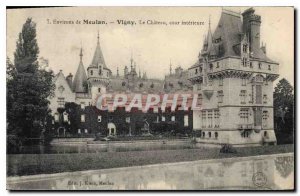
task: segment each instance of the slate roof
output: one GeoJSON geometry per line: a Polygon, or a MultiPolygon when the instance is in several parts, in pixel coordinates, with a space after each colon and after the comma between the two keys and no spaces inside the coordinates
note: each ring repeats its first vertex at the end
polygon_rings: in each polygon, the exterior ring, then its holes
{"type": "Polygon", "coordinates": [[[86,92],[86,91],[83,85],[87,82],[87,77],[84,66],[83,67],[82,58],[82,50],[81,48],[80,58],[80,62],[74,78],[73,85],[73,91],[77,93],[79,93],[86,92]]]}
{"type": "Polygon", "coordinates": [[[98,34],[98,39],[96,48],[94,54],[91,64],[90,63],[89,67],[98,67],[98,65],[102,65],[104,69],[105,68],[108,69],[106,65],[102,51],[100,45],[99,36],[98,34]]]}
{"type": "MultiPolygon", "coordinates": [[[[220,19],[216,28],[213,34],[211,33],[210,26],[207,34],[204,39],[203,46],[201,53],[201,55],[206,55],[215,56],[216,58],[229,57],[240,57],[241,40],[245,34],[242,28],[243,26],[241,14],[228,10],[223,9],[220,19]]],[[[272,60],[268,58],[261,48],[253,48],[251,53],[250,58],[276,63],[272,60]]],[[[198,66],[199,62],[197,61],[191,68],[198,66]]],[[[251,11],[254,13],[254,10],[251,11]]]]}

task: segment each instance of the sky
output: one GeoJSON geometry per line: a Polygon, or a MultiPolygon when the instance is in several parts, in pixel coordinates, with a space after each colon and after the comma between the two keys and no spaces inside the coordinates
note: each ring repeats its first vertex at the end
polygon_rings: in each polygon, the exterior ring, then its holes
{"type": "MultiPolygon", "coordinates": [[[[16,46],[16,42],[23,25],[28,17],[32,17],[33,21],[37,23],[37,38],[40,51],[40,56],[49,60],[49,67],[56,73],[61,69],[66,76],[71,72],[74,76],[79,63],[80,46],[83,48],[83,63],[86,69],[91,62],[97,41],[97,33],[99,30],[101,48],[107,65],[115,75],[118,67],[122,75],[125,65],[129,66],[131,55],[136,62],[137,69],[147,73],[148,78],[163,78],[165,74],[169,73],[169,66],[171,61],[173,69],[178,66],[187,69],[195,63],[203,44],[204,35],[208,30],[208,23],[210,17],[212,32],[216,28],[222,11],[222,7],[70,7],[68,8],[51,8],[19,9],[7,10],[7,55],[13,62],[13,56],[16,46]],[[189,21],[202,22],[203,25],[139,25],[139,20],[163,21],[167,23],[177,21],[189,21]],[[77,20],[106,21],[106,25],[86,24],[76,24],[77,20]],[[118,25],[117,20],[135,21],[137,25],[118,25]],[[53,20],[62,21],[74,21],[75,24],[53,24],[53,20]]],[[[284,77],[294,86],[294,11],[292,7],[255,7],[256,14],[261,15],[262,20],[261,29],[261,40],[267,45],[267,56],[280,64],[279,71],[280,76],[275,83],[284,77]]],[[[242,12],[248,7],[231,7],[226,9],[242,12]]]]}

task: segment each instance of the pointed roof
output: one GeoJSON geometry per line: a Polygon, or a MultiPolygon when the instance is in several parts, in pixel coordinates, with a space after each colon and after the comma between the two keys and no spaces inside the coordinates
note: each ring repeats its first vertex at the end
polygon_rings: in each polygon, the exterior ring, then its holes
{"type": "Polygon", "coordinates": [[[90,63],[89,67],[98,67],[99,64],[103,66],[103,68],[106,68],[107,70],[107,67],[105,63],[104,57],[100,46],[99,35],[99,31],[98,33],[97,40],[97,44],[94,54],[91,64],[90,63]]]}
{"type": "Polygon", "coordinates": [[[215,39],[219,39],[221,41],[217,44],[221,49],[222,47],[222,54],[219,54],[219,56],[237,56],[236,52],[234,51],[233,46],[239,43],[240,43],[240,38],[239,36],[242,32],[242,26],[241,15],[238,13],[231,11],[223,9],[222,12],[221,17],[218,24],[213,36],[215,39]]]}
{"type": "Polygon", "coordinates": [[[83,85],[87,82],[87,77],[84,66],[83,67],[82,56],[83,56],[82,52],[82,48],[81,47],[80,54],[80,63],[79,63],[77,71],[74,78],[73,85],[73,91],[79,93],[86,92],[86,91],[83,85]]]}

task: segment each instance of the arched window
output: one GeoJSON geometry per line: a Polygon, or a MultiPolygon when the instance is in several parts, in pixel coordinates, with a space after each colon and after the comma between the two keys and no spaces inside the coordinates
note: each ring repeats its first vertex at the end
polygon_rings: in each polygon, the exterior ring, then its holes
{"type": "Polygon", "coordinates": [[[218,138],[218,132],[215,132],[215,138],[218,138]]]}
{"type": "Polygon", "coordinates": [[[205,138],[205,132],[202,132],[202,137],[205,138]]]}
{"type": "Polygon", "coordinates": [[[209,138],[211,138],[211,132],[207,133],[209,134],[209,138]]]}

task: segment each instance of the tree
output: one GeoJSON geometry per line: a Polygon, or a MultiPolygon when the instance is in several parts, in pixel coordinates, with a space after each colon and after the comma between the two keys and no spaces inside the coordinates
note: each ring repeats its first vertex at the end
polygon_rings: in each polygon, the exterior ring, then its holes
{"type": "Polygon", "coordinates": [[[291,143],[293,138],[294,124],[294,96],[293,92],[294,90],[293,88],[288,81],[284,78],[279,81],[279,82],[275,88],[274,95],[273,93],[274,103],[274,111],[275,119],[274,117],[275,123],[275,129],[277,136],[279,143],[281,142],[279,140],[290,140],[287,142],[291,143]]]}
{"type": "Polygon", "coordinates": [[[7,127],[8,134],[13,134],[19,136],[20,138],[39,137],[42,131],[45,130],[46,118],[50,113],[48,96],[49,97],[53,96],[54,86],[52,80],[54,76],[52,71],[47,71],[45,66],[39,66],[38,58],[39,50],[36,38],[36,25],[31,18],[28,18],[23,26],[21,33],[19,34],[19,38],[16,44],[16,50],[14,54],[14,65],[12,65],[8,58],[7,63],[7,119],[8,129],[7,127]]]}

